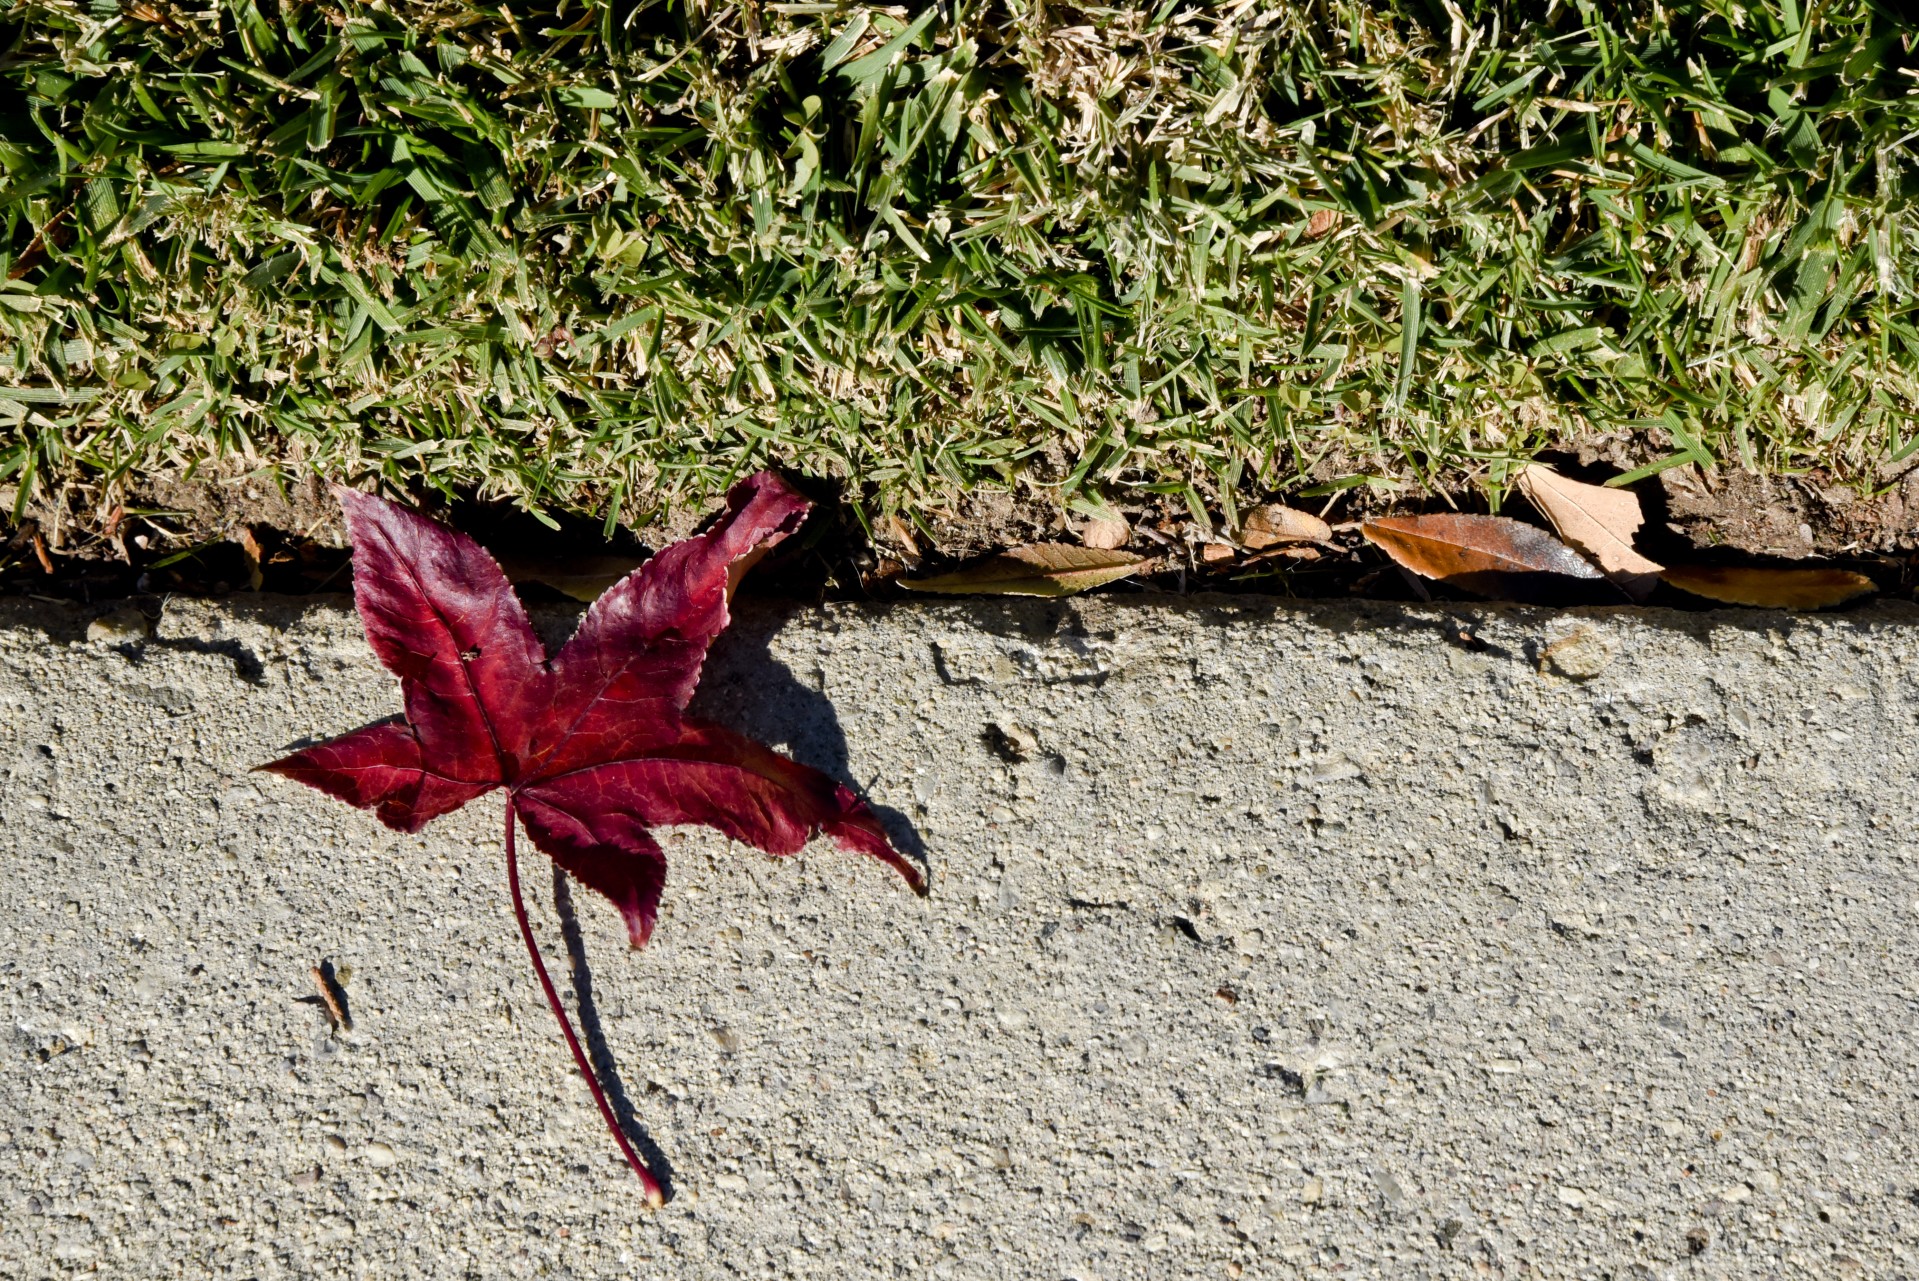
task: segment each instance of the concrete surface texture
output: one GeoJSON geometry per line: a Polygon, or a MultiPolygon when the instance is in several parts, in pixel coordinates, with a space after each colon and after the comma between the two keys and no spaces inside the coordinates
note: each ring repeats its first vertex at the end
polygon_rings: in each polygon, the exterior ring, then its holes
{"type": "Polygon", "coordinates": [[[672,1185],[669,1206],[647,1213],[543,1005],[509,915],[497,796],[409,837],[251,765],[398,710],[343,601],[174,602],[157,621],[12,602],[0,622],[0,716],[5,716],[0,959],[0,1276],[465,1277],[1910,1276],[1919,1270],[1919,868],[1913,845],[1918,614],[1889,607],[1835,617],[1132,599],[749,611],[716,650],[700,706],[855,783],[933,869],[933,896],[917,901],[883,868],[820,844],[777,864],[705,832],[671,833],[667,909],[651,947],[629,954],[611,909],[532,866],[539,934],[672,1185]],[[353,1030],[332,1032],[308,972],[325,961],[341,979],[353,1030]]]}

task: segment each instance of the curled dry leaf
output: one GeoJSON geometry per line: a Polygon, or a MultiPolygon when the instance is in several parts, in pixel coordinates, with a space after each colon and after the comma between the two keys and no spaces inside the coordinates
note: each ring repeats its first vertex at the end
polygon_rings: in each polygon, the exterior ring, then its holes
{"type": "Polygon", "coordinates": [[[1688,593],[1727,604],[1776,609],[1813,610],[1834,606],[1876,591],[1876,585],[1870,578],[1854,572],[1825,567],[1696,567],[1670,567],[1660,574],[1664,581],[1688,593]]]}
{"type": "Polygon", "coordinates": [[[1087,521],[1080,531],[1080,540],[1085,547],[1100,550],[1113,550],[1123,547],[1131,538],[1131,527],[1124,518],[1115,517],[1108,519],[1094,519],[1087,521]]]}
{"type": "Polygon", "coordinates": [[[1368,520],[1361,525],[1362,535],[1410,571],[1482,596],[1532,596],[1534,581],[1542,575],[1565,579],[1599,580],[1601,573],[1580,555],[1543,530],[1507,517],[1445,514],[1368,520]]]}
{"type": "Polygon", "coordinates": [[[1238,542],[1254,551],[1289,542],[1325,542],[1331,539],[1331,530],[1325,521],[1316,516],[1277,504],[1267,504],[1249,510],[1243,520],[1238,542]]]}
{"type": "Polygon", "coordinates": [[[1516,473],[1515,482],[1523,494],[1550,522],[1563,540],[1590,557],[1607,577],[1635,600],[1644,600],[1656,584],[1662,566],[1640,554],[1633,545],[1634,534],[1644,522],[1638,497],[1630,492],[1571,480],[1549,467],[1531,463],[1516,473]]]}
{"type": "Polygon", "coordinates": [[[264,584],[263,565],[264,553],[261,543],[251,526],[243,525],[237,530],[236,540],[239,544],[247,574],[247,590],[258,592],[264,584]]]}
{"type": "Polygon", "coordinates": [[[1055,543],[1025,545],[980,560],[950,573],[919,579],[901,579],[901,585],[914,590],[950,594],[1027,595],[1053,597],[1072,595],[1136,573],[1146,558],[1132,553],[1055,543]]]}

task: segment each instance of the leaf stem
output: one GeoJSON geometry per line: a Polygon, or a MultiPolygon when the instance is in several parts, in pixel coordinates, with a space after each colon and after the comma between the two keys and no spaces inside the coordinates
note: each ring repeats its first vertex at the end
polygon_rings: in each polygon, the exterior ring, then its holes
{"type": "Polygon", "coordinates": [[[643,1187],[646,1201],[655,1209],[664,1204],[664,1193],[659,1181],[636,1153],[616,1117],[556,991],[534,937],[523,900],[515,847],[516,811],[510,795],[506,807],[505,845],[507,872],[515,916],[527,950],[548,1002],[581,1073],[587,1082],[605,1123],[643,1187]]]}

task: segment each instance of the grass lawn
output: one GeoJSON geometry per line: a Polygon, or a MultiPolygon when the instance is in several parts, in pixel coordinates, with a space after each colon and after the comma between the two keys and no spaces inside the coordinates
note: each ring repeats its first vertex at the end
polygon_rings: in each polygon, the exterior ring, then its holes
{"type": "Polygon", "coordinates": [[[0,327],[0,476],[24,506],[58,485],[103,510],[153,468],[218,458],[488,495],[641,525],[765,462],[846,481],[864,516],[921,518],[969,490],[1006,489],[1082,511],[1156,495],[1211,521],[1266,493],[1483,491],[1497,504],[1512,461],[1585,443],[1649,469],[1686,461],[1779,474],[1814,468],[1870,488],[1919,445],[1914,259],[1919,30],[1891,0],[1502,4],[1455,0],[1253,0],[1078,8],[1017,0],[916,9],[833,3],[506,3],[61,0],[0,9],[0,327]]]}

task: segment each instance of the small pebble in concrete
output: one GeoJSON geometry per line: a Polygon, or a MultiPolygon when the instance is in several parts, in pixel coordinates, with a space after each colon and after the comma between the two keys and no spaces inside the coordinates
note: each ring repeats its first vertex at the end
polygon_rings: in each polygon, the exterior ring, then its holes
{"type": "Polygon", "coordinates": [[[1548,638],[1541,652],[1540,665],[1542,669],[1573,680],[1589,680],[1599,675],[1614,661],[1615,647],[1593,625],[1577,624],[1569,631],[1561,631],[1555,636],[1555,628],[1548,631],[1548,638]]]}
{"type": "Polygon", "coordinates": [[[988,725],[984,737],[988,745],[994,753],[1009,762],[1017,763],[1029,760],[1039,751],[1037,737],[1031,730],[1015,722],[1007,721],[988,725]]]}
{"type": "Polygon", "coordinates": [[[105,613],[89,622],[86,631],[88,642],[111,646],[142,643],[151,635],[150,622],[144,613],[134,607],[123,607],[105,613]]]}

